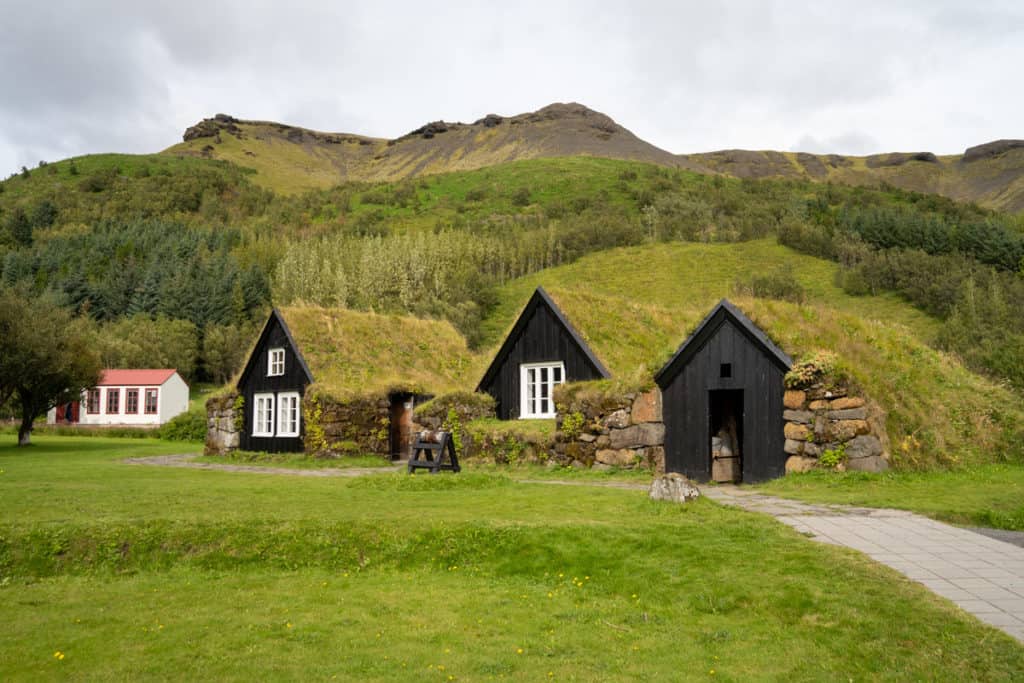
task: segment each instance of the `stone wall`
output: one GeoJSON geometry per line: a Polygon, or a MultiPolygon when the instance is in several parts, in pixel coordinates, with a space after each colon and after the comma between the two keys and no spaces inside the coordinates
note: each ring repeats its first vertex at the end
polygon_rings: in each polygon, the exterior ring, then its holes
{"type": "Polygon", "coordinates": [[[657,388],[644,392],[626,393],[620,396],[608,395],[588,396],[584,394],[556,395],[556,401],[559,405],[555,443],[555,457],[557,461],[579,467],[593,467],[597,469],[646,467],[663,474],[665,465],[664,439],[665,429],[663,421],[661,392],[657,388]]]}
{"type": "Polygon", "coordinates": [[[837,469],[845,469],[875,472],[887,470],[889,456],[884,446],[885,434],[877,409],[869,405],[865,398],[850,395],[847,388],[826,389],[820,384],[804,390],[787,390],[784,397],[785,451],[789,456],[786,463],[786,472],[803,472],[820,465],[823,453],[838,459],[837,469]]]}
{"type": "Polygon", "coordinates": [[[206,455],[222,455],[238,449],[240,443],[239,422],[236,402],[238,397],[235,393],[227,396],[209,398],[206,404],[207,412],[207,432],[204,451],[206,455]]]}
{"type": "Polygon", "coordinates": [[[304,440],[305,452],[316,457],[337,457],[354,454],[376,454],[386,457],[390,457],[390,419],[391,403],[387,396],[354,398],[341,401],[320,397],[304,399],[305,436],[304,440]]]}

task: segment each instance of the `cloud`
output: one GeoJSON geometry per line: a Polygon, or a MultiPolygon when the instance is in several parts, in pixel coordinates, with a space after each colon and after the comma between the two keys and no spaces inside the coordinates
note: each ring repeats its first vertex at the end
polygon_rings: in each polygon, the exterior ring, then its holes
{"type": "Polygon", "coordinates": [[[690,152],[733,147],[786,149],[795,146],[853,154],[918,148],[945,153],[997,137],[1017,137],[1024,95],[1014,86],[1024,55],[1024,8],[1011,2],[971,6],[950,2],[635,2],[525,2],[512,4],[379,2],[369,3],[230,1],[30,3],[0,1],[0,171],[73,155],[101,151],[154,152],[177,142],[184,128],[219,111],[246,118],[274,119],[318,129],[395,137],[429,120],[473,120],[487,113],[516,114],[556,101],[578,101],[605,112],[642,137],[673,152],[690,152]]]}

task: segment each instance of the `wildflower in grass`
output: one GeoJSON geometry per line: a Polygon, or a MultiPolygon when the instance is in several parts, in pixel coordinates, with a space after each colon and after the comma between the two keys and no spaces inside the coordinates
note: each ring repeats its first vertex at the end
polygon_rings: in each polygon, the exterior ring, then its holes
{"type": "Polygon", "coordinates": [[[59,650],[54,653],[53,657],[59,661],[64,659],[65,658],[65,654],[59,650]]]}
{"type": "Polygon", "coordinates": [[[293,628],[293,624],[291,622],[287,622],[286,624],[286,628],[291,629],[293,628]]]}
{"type": "Polygon", "coordinates": [[[523,648],[518,648],[517,650],[517,654],[523,654],[524,652],[523,648]]]}

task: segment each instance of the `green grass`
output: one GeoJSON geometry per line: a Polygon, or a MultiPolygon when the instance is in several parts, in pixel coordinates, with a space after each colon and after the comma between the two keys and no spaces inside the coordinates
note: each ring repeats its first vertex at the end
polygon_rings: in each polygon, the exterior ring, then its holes
{"type": "Polygon", "coordinates": [[[900,576],[852,552],[809,541],[773,520],[700,500],[684,507],[650,501],[643,491],[518,483],[498,473],[318,479],[126,465],[123,456],[176,452],[179,443],[41,437],[31,450],[0,446],[0,674],[3,680],[217,679],[467,680],[890,679],[1006,680],[1024,670],[1024,647],[900,576]]]}
{"type": "Polygon", "coordinates": [[[908,510],[956,524],[1024,531],[1024,465],[993,464],[954,470],[914,473],[887,473],[883,474],[819,472],[788,476],[759,486],[764,492],[810,502],[839,503],[871,507],[884,507],[908,510]]]}
{"type": "Polygon", "coordinates": [[[352,455],[336,458],[318,458],[296,453],[275,453],[235,451],[225,455],[195,457],[194,462],[214,464],[262,465],[275,468],[279,467],[301,469],[337,469],[378,467],[382,468],[393,467],[395,464],[377,455],[352,455]]]}

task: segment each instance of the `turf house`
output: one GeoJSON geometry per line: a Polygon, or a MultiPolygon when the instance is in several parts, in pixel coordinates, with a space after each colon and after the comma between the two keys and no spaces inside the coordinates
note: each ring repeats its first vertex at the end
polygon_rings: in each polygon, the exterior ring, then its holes
{"type": "Polygon", "coordinates": [[[609,372],[552,299],[542,287],[538,287],[519,316],[479,383],[477,390],[491,395],[496,401],[496,413],[499,419],[538,418],[555,418],[554,388],[565,383],[591,380],[611,377],[609,372]]]}
{"type": "Polygon", "coordinates": [[[371,453],[392,458],[406,457],[411,443],[414,405],[434,394],[453,390],[471,362],[464,340],[449,323],[339,309],[311,307],[286,307],[273,309],[230,392],[208,400],[207,453],[222,453],[236,449],[271,452],[304,452],[324,456],[371,453]]]}

